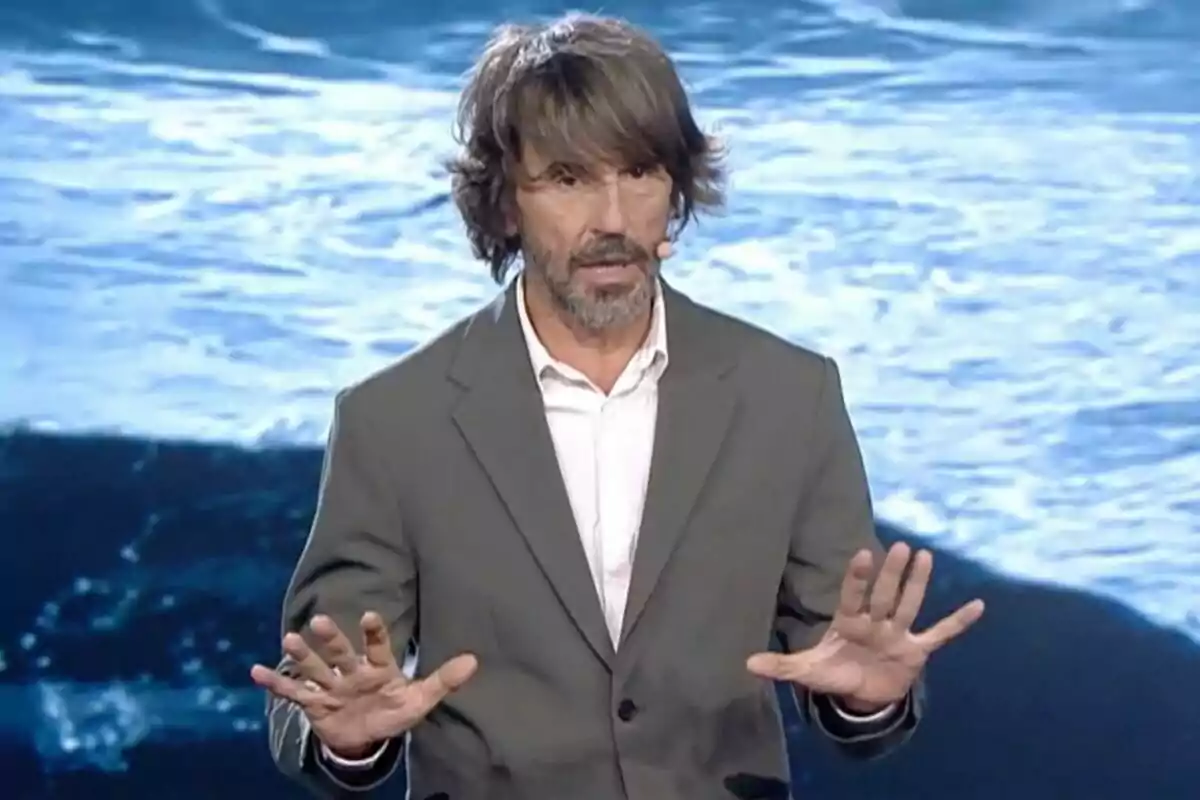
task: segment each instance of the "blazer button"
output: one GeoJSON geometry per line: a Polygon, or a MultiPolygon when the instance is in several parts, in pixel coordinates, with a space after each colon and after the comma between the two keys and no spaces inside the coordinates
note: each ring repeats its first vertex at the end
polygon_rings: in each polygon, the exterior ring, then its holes
{"type": "Polygon", "coordinates": [[[635,703],[631,700],[627,698],[621,700],[617,708],[617,716],[623,722],[630,722],[636,716],[638,709],[635,703]]]}

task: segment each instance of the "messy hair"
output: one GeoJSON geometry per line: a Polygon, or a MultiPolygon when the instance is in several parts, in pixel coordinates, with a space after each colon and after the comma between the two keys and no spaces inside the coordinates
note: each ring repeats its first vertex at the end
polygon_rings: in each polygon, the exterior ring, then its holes
{"type": "Polygon", "coordinates": [[[519,235],[510,235],[508,221],[514,217],[514,177],[525,144],[550,160],[661,168],[672,178],[672,209],[676,235],[699,209],[714,209],[724,204],[723,150],[717,141],[700,130],[679,77],[669,57],[651,37],[623,20],[573,13],[545,25],[502,25],[492,35],[461,96],[455,133],[462,152],[449,163],[453,199],[464,220],[474,255],[490,264],[492,277],[499,284],[522,249],[519,235]]]}

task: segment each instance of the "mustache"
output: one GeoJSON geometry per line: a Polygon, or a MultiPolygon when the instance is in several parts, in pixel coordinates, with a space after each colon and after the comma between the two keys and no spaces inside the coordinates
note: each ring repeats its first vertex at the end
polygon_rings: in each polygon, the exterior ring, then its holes
{"type": "Polygon", "coordinates": [[[649,260],[649,254],[643,247],[623,236],[610,236],[595,241],[584,250],[577,253],[571,258],[572,267],[577,268],[606,264],[643,263],[649,260]]]}

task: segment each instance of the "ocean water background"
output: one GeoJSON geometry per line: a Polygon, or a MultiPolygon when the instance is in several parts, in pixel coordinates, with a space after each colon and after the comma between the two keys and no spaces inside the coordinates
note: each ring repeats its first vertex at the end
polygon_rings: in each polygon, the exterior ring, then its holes
{"type": "MultiPolygon", "coordinates": [[[[996,647],[1020,653],[1007,673],[984,678],[953,658],[1010,663],[993,649],[946,655],[950,696],[931,711],[971,722],[951,698],[995,705],[997,695],[1061,724],[1053,751],[1029,745],[1016,717],[1006,773],[1000,753],[953,767],[920,748],[896,773],[814,768],[802,797],[963,797],[974,773],[1020,777],[1022,797],[1123,797],[1137,786],[1169,799],[1200,783],[1200,9],[1186,0],[825,0],[603,5],[652,29],[672,52],[707,127],[728,139],[733,177],[730,209],[688,231],[669,267],[674,283],[698,298],[838,357],[868,463],[879,515],[895,535],[919,538],[958,565],[946,597],[982,584],[1001,597],[996,647]],[[1119,735],[1098,722],[1025,701],[1053,656],[1074,649],[1057,699],[1087,687],[1109,720],[1141,726],[1119,735]],[[1037,755],[1076,759],[1038,767],[1037,755]]],[[[550,2],[463,2],[435,6],[373,0],[0,1],[0,736],[16,797],[203,797],[252,781],[271,797],[287,787],[272,782],[261,730],[261,700],[244,679],[250,661],[274,658],[279,595],[304,536],[333,391],[396,357],[495,292],[482,265],[472,261],[448,197],[442,162],[462,76],[493,24],[569,8],[550,2]],[[238,767],[199,771],[211,783],[160,793],[172,773],[225,757],[238,767]]]]}

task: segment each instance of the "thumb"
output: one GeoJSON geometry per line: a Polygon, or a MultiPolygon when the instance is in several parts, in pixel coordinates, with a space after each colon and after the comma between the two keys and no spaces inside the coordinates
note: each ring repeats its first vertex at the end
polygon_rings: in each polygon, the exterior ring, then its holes
{"type": "Polygon", "coordinates": [[[478,667],[478,660],[473,654],[462,654],[447,661],[431,674],[419,683],[419,687],[430,709],[434,707],[449,695],[460,688],[473,676],[478,667]]]}
{"type": "Polygon", "coordinates": [[[764,652],[752,655],[747,661],[746,665],[749,672],[763,678],[780,681],[796,681],[807,669],[807,662],[802,653],[786,654],[764,652]]]}

